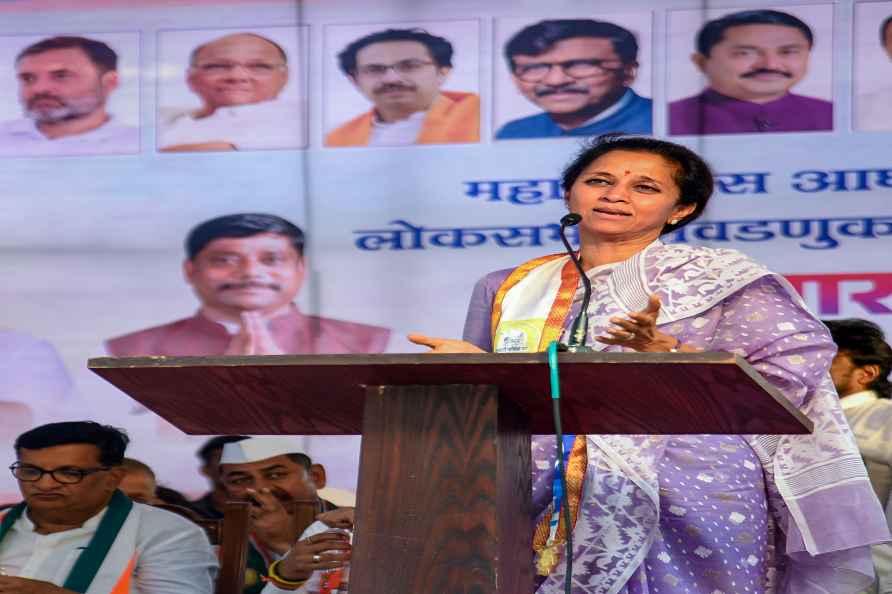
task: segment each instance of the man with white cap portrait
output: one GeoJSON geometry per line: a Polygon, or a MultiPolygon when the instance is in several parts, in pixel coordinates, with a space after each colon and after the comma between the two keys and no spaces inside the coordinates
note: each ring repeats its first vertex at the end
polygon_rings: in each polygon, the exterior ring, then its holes
{"type": "Polygon", "coordinates": [[[300,501],[315,501],[319,513],[333,510],[335,505],[318,497],[317,490],[325,486],[325,469],[303,454],[297,441],[291,437],[268,436],[249,438],[224,445],[220,461],[220,475],[228,496],[237,499],[251,499],[254,503],[251,512],[251,533],[244,594],[258,594],[264,586],[260,576],[266,576],[269,565],[284,556],[298,538],[304,527],[296,525],[288,504],[300,501]]]}

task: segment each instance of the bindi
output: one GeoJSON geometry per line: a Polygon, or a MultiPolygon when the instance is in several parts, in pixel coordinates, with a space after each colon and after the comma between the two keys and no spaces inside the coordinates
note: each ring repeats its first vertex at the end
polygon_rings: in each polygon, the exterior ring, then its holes
{"type": "Polygon", "coordinates": [[[627,176],[632,172],[629,170],[625,170],[624,174],[627,176]]]}

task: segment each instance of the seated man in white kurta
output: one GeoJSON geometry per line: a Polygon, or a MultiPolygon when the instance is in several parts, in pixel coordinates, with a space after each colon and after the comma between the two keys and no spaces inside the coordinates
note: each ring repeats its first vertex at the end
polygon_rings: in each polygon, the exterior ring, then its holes
{"type": "Polygon", "coordinates": [[[212,594],[217,570],[217,561],[203,531],[187,520],[169,512],[131,501],[117,489],[124,473],[121,464],[128,439],[121,430],[91,422],[66,422],[40,426],[19,436],[15,445],[18,460],[11,466],[25,501],[6,511],[0,522],[0,592],[18,594],[212,594]]]}

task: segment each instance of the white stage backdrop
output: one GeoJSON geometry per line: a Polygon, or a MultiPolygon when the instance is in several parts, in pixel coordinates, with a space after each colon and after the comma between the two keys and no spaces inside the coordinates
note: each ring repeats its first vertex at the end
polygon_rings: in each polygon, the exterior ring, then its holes
{"type": "MultiPolygon", "coordinates": [[[[777,8],[807,21],[816,38],[807,72],[793,92],[833,102],[832,131],[669,137],[702,153],[719,173],[716,195],[704,218],[669,238],[742,250],[789,277],[820,317],[869,317],[892,334],[892,133],[892,111],[867,113],[870,103],[892,105],[892,61],[880,42],[879,24],[892,13],[892,2],[800,2],[783,6],[754,0],[717,2],[628,0],[615,10],[607,2],[510,0],[379,1],[371,11],[366,0],[308,1],[84,1],[66,4],[49,0],[31,0],[0,7],[0,77],[4,77],[0,114],[4,122],[23,117],[16,92],[15,55],[30,43],[55,35],[81,35],[107,42],[119,54],[120,84],[109,103],[114,121],[138,128],[140,152],[29,157],[0,146],[0,239],[0,401],[30,406],[33,423],[87,417],[127,428],[134,440],[129,454],[154,466],[161,483],[195,494],[204,489],[194,452],[203,438],[185,437],[86,370],[86,358],[103,354],[105,339],[191,315],[199,305],[181,274],[183,237],[198,222],[227,213],[250,211],[283,215],[306,230],[310,276],[297,302],[307,312],[407,331],[460,336],[470,290],[480,275],[562,249],[553,227],[565,210],[555,181],[582,138],[495,140],[495,132],[508,121],[540,112],[515,89],[503,55],[504,42],[517,30],[544,19],[591,18],[621,24],[637,36],[640,48],[634,91],[653,100],[654,135],[668,136],[668,103],[698,93],[706,83],[691,60],[696,32],[706,20],[744,9],[777,8]],[[421,27],[450,41],[456,55],[442,90],[477,94],[480,99],[480,142],[378,148],[325,146],[327,133],[371,108],[367,100],[338,68],[337,55],[349,42],[380,29],[421,27]],[[159,128],[200,104],[185,81],[190,51],[200,44],[230,32],[255,33],[275,40],[288,55],[289,81],[281,97],[292,108],[277,113],[295,132],[292,148],[265,150],[262,137],[249,149],[227,152],[164,153],[156,149],[159,128]]],[[[332,487],[356,487],[357,438],[301,438],[309,455],[327,466],[332,487]]],[[[1,418],[0,466],[13,462],[12,439],[26,427],[1,418]]],[[[15,498],[13,477],[0,473],[0,500],[15,498]]]]}

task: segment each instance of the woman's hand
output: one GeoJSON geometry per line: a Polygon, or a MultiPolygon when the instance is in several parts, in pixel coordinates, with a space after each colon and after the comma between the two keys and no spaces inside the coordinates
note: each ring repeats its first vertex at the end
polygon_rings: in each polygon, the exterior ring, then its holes
{"type": "Polygon", "coordinates": [[[409,334],[407,337],[410,342],[424,346],[431,347],[429,354],[456,353],[483,353],[485,351],[470,343],[462,340],[431,337],[419,334],[409,334]]]}
{"type": "Polygon", "coordinates": [[[607,329],[608,336],[599,336],[595,339],[602,343],[627,347],[639,352],[669,352],[673,349],[677,349],[682,345],[678,339],[662,332],[657,329],[656,324],[661,305],[658,295],[652,294],[649,299],[648,305],[644,310],[630,313],[627,319],[616,317],[609,320],[616,326],[607,329]]]}
{"type": "Polygon", "coordinates": [[[342,567],[350,560],[352,549],[347,535],[342,532],[330,531],[317,534],[296,542],[277,567],[279,576],[290,581],[302,581],[308,579],[313,571],[337,569],[342,567]]]}

